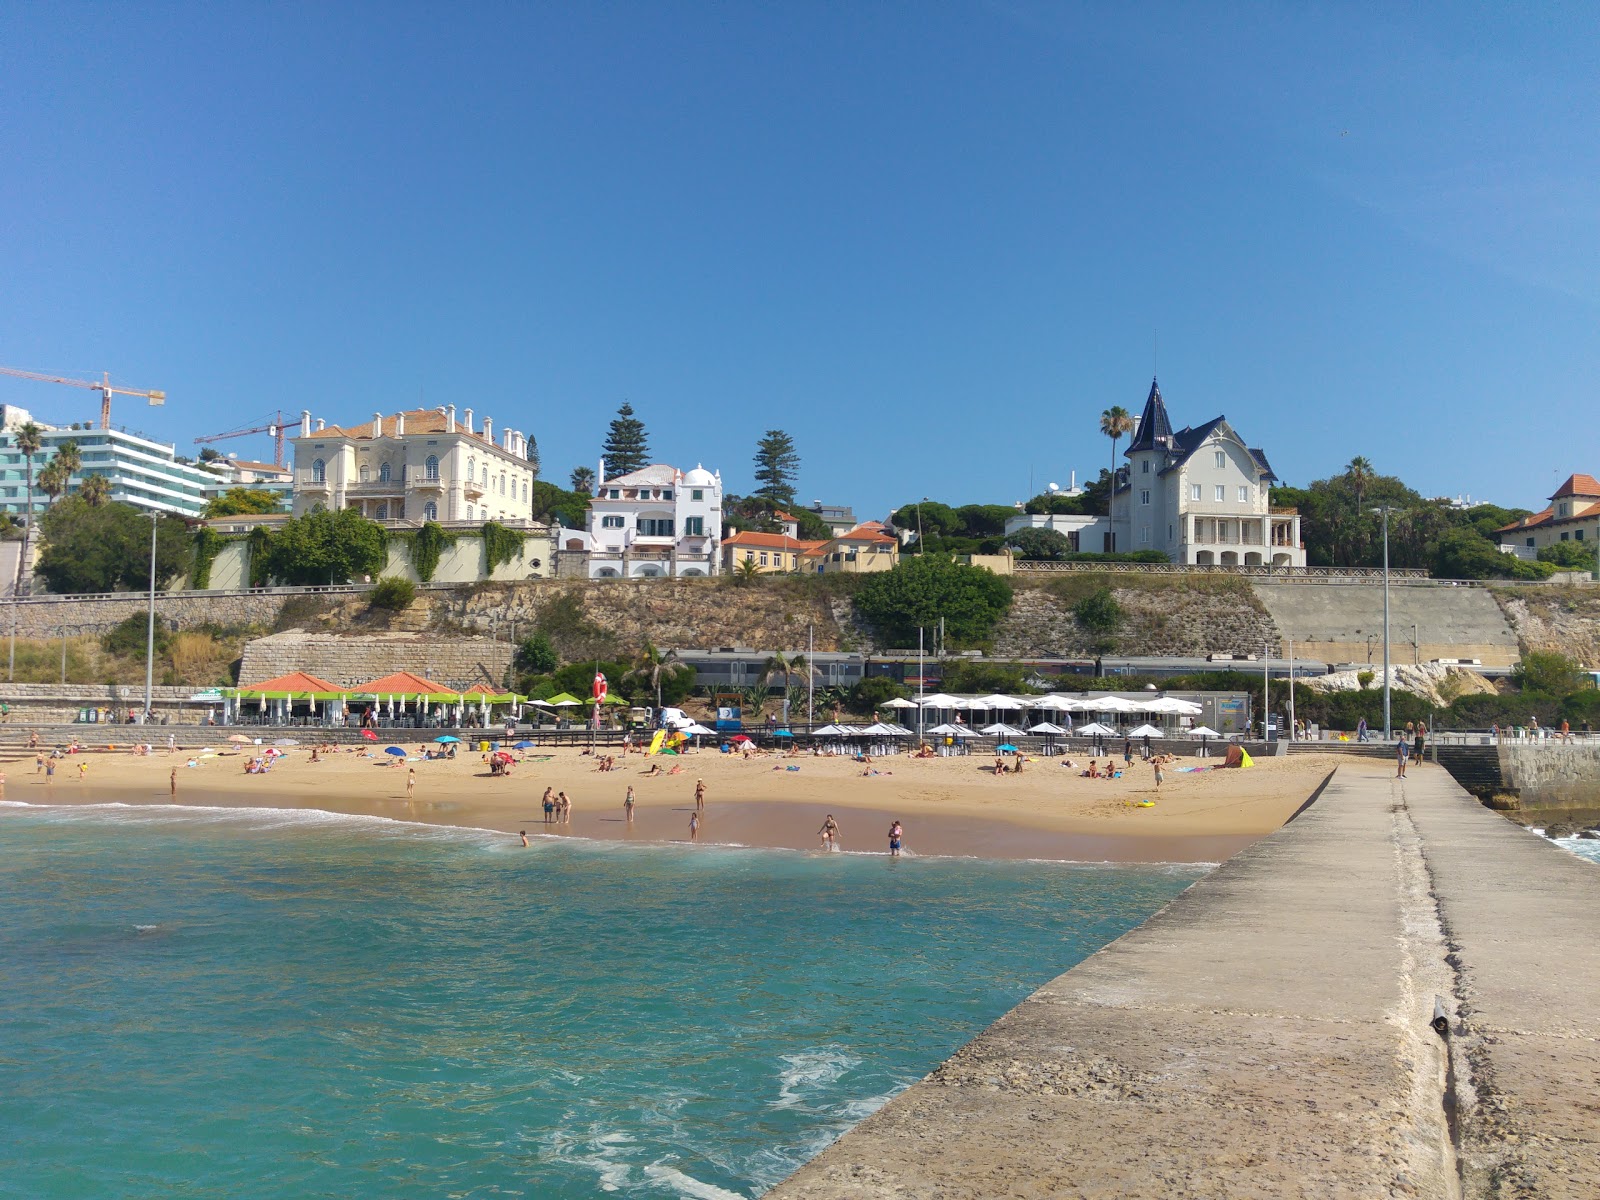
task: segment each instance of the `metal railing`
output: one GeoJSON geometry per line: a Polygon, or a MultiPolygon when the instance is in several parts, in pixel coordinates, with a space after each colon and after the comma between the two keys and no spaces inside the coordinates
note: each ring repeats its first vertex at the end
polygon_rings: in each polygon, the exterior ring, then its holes
{"type": "MultiPolygon", "coordinates": [[[[1202,564],[1028,560],[1015,560],[1013,569],[1019,573],[1095,573],[1100,572],[1138,574],[1215,574],[1277,579],[1304,579],[1322,581],[1381,581],[1385,573],[1382,568],[1202,564]]],[[[1419,568],[1390,568],[1390,581],[1429,579],[1427,571],[1419,568]]]]}

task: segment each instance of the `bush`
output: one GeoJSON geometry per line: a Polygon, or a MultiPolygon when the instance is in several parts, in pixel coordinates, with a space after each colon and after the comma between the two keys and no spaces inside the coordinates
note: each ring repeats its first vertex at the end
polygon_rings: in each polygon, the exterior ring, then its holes
{"type": "Polygon", "coordinates": [[[1006,540],[1020,559],[1054,561],[1066,558],[1073,553],[1069,539],[1064,535],[1054,530],[1028,528],[1017,531],[1006,540]]]}
{"type": "MultiPolygon", "coordinates": [[[[146,651],[148,635],[148,613],[132,615],[117,624],[102,637],[102,647],[109,654],[136,658],[142,662],[146,651]]],[[[166,653],[170,643],[170,634],[158,619],[155,625],[155,647],[158,658],[166,653]]]]}
{"type": "Polygon", "coordinates": [[[863,679],[851,687],[847,693],[846,704],[852,712],[869,713],[891,700],[909,696],[908,688],[888,677],[876,676],[863,679]]]}
{"type": "Polygon", "coordinates": [[[416,587],[412,582],[401,577],[389,576],[380,579],[368,595],[370,608],[399,612],[409,608],[416,598],[416,587]]]}
{"type": "Polygon", "coordinates": [[[1520,690],[1548,695],[1560,699],[1578,691],[1585,686],[1585,677],[1579,664],[1571,658],[1558,653],[1546,652],[1529,652],[1512,671],[1512,680],[1520,690]]]}
{"type": "Polygon", "coordinates": [[[870,575],[857,592],[855,606],[862,617],[894,645],[915,645],[918,629],[931,630],[943,619],[948,642],[954,646],[969,645],[990,639],[999,620],[1009,610],[1013,597],[1011,583],[986,569],[956,563],[949,559],[930,555],[919,555],[903,560],[890,571],[870,575]]]}
{"type": "Polygon", "coordinates": [[[1357,682],[1360,689],[1364,691],[1369,688],[1375,679],[1375,672],[1368,670],[1357,671],[1357,682]]]}
{"type": "Polygon", "coordinates": [[[1073,608],[1074,617],[1084,629],[1094,633],[1111,634],[1123,620],[1123,613],[1110,588],[1102,587],[1079,601],[1073,608]]]}
{"type": "Polygon", "coordinates": [[[514,658],[514,667],[520,672],[535,675],[545,675],[554,671],[559,664],[558,656],[547,635],[542,632],[537,632],[532,636],[523,640],[519,645],[514,658]]]}
{"type": "Polygon", "coordinates": [[[1597,543],[1589,541],[1567,541],[1555,543],[1537,550],[1537,561],[1545,563],[1549,563],[1566,570],[1594,570],[1596,563],[1597,543]]]}
{"type": "Polygon", "coordinates": [[[958,660],[945,663],[940,690],[967,693],[1000,693],[1023,694],[1034,690],[1023,682],[1029,671],[1019,664],[981,661],[958,660]]]}

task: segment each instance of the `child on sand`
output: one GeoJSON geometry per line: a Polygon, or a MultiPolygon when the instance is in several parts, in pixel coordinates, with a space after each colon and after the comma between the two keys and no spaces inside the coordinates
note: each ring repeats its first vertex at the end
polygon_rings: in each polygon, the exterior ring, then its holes
{"type": "Polygon", "coordinates": [[[689,833],[691,842],[696,841],[699,827],[699,812],[691,813],[689,824],[689,833]]]}
{"type": "Polygon", "coordinates": [[[1158,790],[1159,790],[1163,782],[1164,777],[1162,769],[1162,764],[1159,758],[1153,761],[1155,783],[1158,790]]]}
{"type": "Polygon", "coordinates": [[[634,818],[635,798],[635,792],[633,786],[630,785],[627,789],[624,804],[626,822],[631,824],[634,818]]]}

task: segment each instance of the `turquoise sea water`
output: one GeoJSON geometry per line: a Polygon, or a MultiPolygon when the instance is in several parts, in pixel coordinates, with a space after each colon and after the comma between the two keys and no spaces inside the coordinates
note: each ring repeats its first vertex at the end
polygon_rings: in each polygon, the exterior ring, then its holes
{"type": "Polygon", "coordinates": [[[419,1197],[756,1196],[1049,978],[1140,922],[1203,869],[996,862],[540,841],[528,850],[500,835],[318,814],[163,808],[6,806],[0,812],[0,1196],[31,1197],[419,1197]]]}

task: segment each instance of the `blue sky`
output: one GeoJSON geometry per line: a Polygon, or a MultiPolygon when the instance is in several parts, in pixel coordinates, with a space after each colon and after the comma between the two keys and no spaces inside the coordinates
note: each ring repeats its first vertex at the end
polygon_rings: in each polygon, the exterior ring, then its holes
{"type": "MultiPolygon", "coordinates": [[[[800,499],[853,504],[863,517],[920,497],[1005,504],[1109,462],[1098,413],[1141,404],[1155,363],[1177,425],[1224,414],[1295,485],[1333,473],[1358,453],[1424,491],[1534,507],[1572,470],[1599,472],[1600,297],[1600,10],[1593,5],[1437,6],[1011,4],[6,5],[0,15],[0,364],[166,389],[164,410],[122,398],[116,420],[194,451],[191,438],[304,407],[336,424],[423,403],[464,406],[537,436],[549,479],[594,460],[607,422],[624,399],[645,419],[659,460],[720,468],[731,490],[749,491],[754,442],[768,427],[789,430],[802,452],[800,499]]],[[[0,378],[0,398],[56,422],[93,416],[93,393],[0,378]]],[[[247,457],[270,453],[265,437],[226,444],[247,457]]]]}

